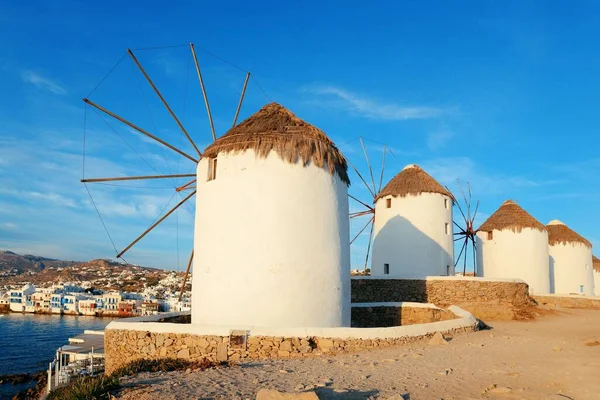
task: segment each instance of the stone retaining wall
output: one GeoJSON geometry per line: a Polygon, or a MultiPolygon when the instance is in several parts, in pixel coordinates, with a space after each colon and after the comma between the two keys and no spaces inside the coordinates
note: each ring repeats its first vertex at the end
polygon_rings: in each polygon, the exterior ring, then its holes
{"type": "Polygon", "coordinates": [[[440,307],[446,307],[452,303],[470,312],[476,317],[483,320],[506,320],[527,318],[531,307],[536,304],[529,295],[529,288],[525,282],[517,280],[494,280],[481,278],[461,277],[429,277],[425,279],[383,279],[368,277],[352,277],[351,296],[353,303],[374,302],[413,302],[432,303],[440,307]]]}
{"type": "Polygon", "coordinates": [[[451,334],[476,331],[478,324],[476,320],[470,313],[452,305],[449,309],[456,319],[424,324],[385,328],[257,328],[243,330],[231,330],[225,327],[215,327],[176,323],[157,323],[160,318],[171,317],[176,315],[143,317],[111,322],[105,330],[105,372],[110,373],[134,360],[141,359],[158,359],[168,357],[174,357],[193,361],[205,358],[212,361],[230,361],[268,359],[297,358],[313,356],[325,353],[341,353],[381,347],[385,347],[412,342],[430,337],[437,332],[451,334]]]}
{"type": "Polygon", "coordinates": [[[596,297],[576,295],[533,295],[532,298],[539,304],[554,307],[574,308],[593,309],[600,309],[600,297],[596,297]]]}
{"type": "Polygon", "coordinates": [[[435,322],[449,320],[457,318],[452,312],[431,305],[419,306],[421,307],[406,305],[395,305],[393,303],[373,305],[367,304],[361,307],[353,306],[351,312],[352,327],[368,328],[373,327],[383,327],[402,326],[435,322]]]}

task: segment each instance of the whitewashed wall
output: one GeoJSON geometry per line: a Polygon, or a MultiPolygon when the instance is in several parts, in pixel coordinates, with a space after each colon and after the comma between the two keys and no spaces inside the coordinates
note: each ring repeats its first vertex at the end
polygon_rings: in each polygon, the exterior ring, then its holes
{"type": "Polygon", "coordinates": [[[580,286],[583,285],[583,294],[593,296],[594,294],[594,281],[592,263],[592,253],[591,248],[579,243],[570,243],[566,244],[557,244],[549,247],[550,263],[550,282],[551,292],[557,294],[581,294],[580,286]]]}
{"type": "Polygon", "coordinates": [[[370,273],[374,276],[383,276],[399,278],[422,278],[433,275],[454,275],[453,250],[452,201],[449,197],[435,193],[423,193],[415,196],[409,195],[402,197],[387,196],[376,201],[375,212],[373,255],[370,273]],[[384,275],[384,267],[385,263],[389,264],[389,275],[384,275]],[[391,207],[387,208],[386,202],[387,198],[391,199],[391,207]],[[446,234],[446,223],[449,227],[446,234]],[[444,204],[447,199],[447,208],[444,204]]]}
{"type": "Polygon", "coordinates": [[[548,232],[529,228],[525,228],[520,232],[514,232],[510,230],[493,230],[492,239],[488,240],[488,232],[477,232],[477,275],[487,278],[515,278],[524,280],[529,286],[530,293],[537,294],[545,294],[550,293],[550,284],[549,263],[548,232]]]}
{"type": "Polygon", "coordinates": [[[339,177],[313,165],[290,164],[283,161],[272,151],[266,159],[256,157],[253,149],[237,155],[223,154],[218,155],[216,180],[207,181],[208,159],[201,159],[197,171],[197,193],[192,298],[192,323],[206,325],[301,327],[337,327],[350,325],[349,228],[347,186],[339,177]]]}
{"type": "Polygon", "coordinates": [[[594,290],[595,296],[596,296],[600,297],[600,272],[598,272],[594,270],[593,272],[594,282],[594,290]]]}

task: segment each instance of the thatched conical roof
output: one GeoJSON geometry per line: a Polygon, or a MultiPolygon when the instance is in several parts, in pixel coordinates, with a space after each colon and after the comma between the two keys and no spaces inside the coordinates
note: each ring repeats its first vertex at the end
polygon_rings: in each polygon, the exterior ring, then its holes
{"type": "Polygon", "coordinates": [[[573,244],[577,243],[585,245],[587,247],[591,248],[592,244],[586,239],[568,227],[562,222],[558,220],[552,220],[547,226],[549,237],[549,245],[562,244],[573,244]]]}
{"type": "Polygon", "coordinates": [[[403,170],[394,177],[390,181],[376,196],[375,201],[385,196],[404,197],[408,195],[417,195],[423,193],[438,193],[454,198],[451,193],[421,168],[413,163],[403,168],[403,170]]]}
{"type": "Polygon", "coordinates": [[[592,256],[593,262],[593,268],[595,271],[600,273],[600,259],[597,257],[596,256],[592,256]]]}
{"type": "Polygon", "coordinates": [[[277,103],[271,103],[266,105],[257,112],[230,130],[205,149],[202,157],[215,157],[218,153],[240,152],[251,149],[255,151],[258,156],[265,158],[271,151],[275,151],[284,161],[294,164],[300,160],[304,166],[312,163],[319,167],[326,166],[331,174],[336,173],[346,184],[350,183],[347,172],[347,166],[345,158],[333,142],[324,132],[300,119],[290,111],[277,103]]]}
{"type": "Polygon", "coordinates": [[[507,200],[477,229],[480,231],[490,232],[494,230],[510,230],[514,232],[520,232],[524,228],[529,228],[541,231],[545,231],[547,230],[545,226],[528,213],[515,202],[511,200],[507,200]]]}

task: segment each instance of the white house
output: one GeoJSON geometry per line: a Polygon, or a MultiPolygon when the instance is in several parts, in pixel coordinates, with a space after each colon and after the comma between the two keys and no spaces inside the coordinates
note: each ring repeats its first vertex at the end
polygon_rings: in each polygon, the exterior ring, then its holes
{"type": "Polygon", "coordinates": [[[197,168],[197,183],[194,251],[194,269],[192,285],[192,323],[197,324],[239,326],[320,327],[350,326],[349,226],[347,189],[349,182],[345,158],[324,132],[300,119],[279,104],[271,103],[229,131],[206,148],[197,168]]]}
{"type": "Polygon", "coordinates": [[[31,296],[35,291],[35,286],[29,283],[24,285],[21,289],[10,289],[10,310],[13,312],[24,312],[28,301],[31,302],[31,296]]]}
{"type": "Polygon", "coordinates": [[[530,292],[535,294],[550,293],[548,234],[546,227],[528,213],[512,200],[506,200],[479,228],[477,232],[477,275],[486,278],[516,278],[521,279],[528,283],[530,292]]]}
{"type": "Polygon", "coordinates": [[[550,273],[550,288],[552,293],[559,294],[577,294],[594,295],[594,283],[592,253],[592,244],[587,240],[568,227],[562,222],[558,220],[553,220],[547,226],[549,239],[550,273]]]}
{"type": "Polygon", "coordinates": [[[375,203],[374,237],[371,276],[387,276],[397,278],[424,278],[428,276],[454,276],[453,249],[453,195],[419,166],[411,164],[407,166],[388,183],[376,196],[375,203]]]}
{"type": "Polygon", "coordinates": [[[600,296],[600,259],[595,256],[592,256],[593,260],[593,266],[594,286],[594,290],[595,296],[600,296]]]}

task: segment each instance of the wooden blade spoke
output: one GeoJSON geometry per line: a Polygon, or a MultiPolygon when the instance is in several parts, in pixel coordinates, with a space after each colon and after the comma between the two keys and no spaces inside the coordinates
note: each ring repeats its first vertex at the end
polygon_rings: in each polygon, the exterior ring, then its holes
{"type": "Polygon", "coordinates": [[[349,197],[366,207],[371,210],[374,210],[373,207],[372,207],[367,204],[363,202],[357,198],[349,194],[348,195],[349,197]]]}
{"type": "Polygon", "coordinates": [[[186,153],[155,136],[146,131],[132,123],[108,110],[102,107],[88,99],[84,98],[83,101],[88,104],[110,116],[127,125],[137,131],[151,138],[172,150],[187,158],[196,163],[199,161],[186,153]]]}
{"type": "Polygon", "coordinates": [[[246,90],[249,78],[250,78],[250,72],[247,72],[240,99],[235,115],[232,126],[232,128],[236,125],[240,110],[241,110],[242,105],[246,90]]]}
{"type": "Polygon", "coordinates": [[[369,224],[370,223],[374,220],[374,217],[372,217],[364,226],[358,233],[350,242],[350,246],[355,241],[366,228],[369,224]]]}
{"type": "Polygon", "coordinates": [[[375,193],[373,191],[369,186],[365,180],[359,172],[354,166],[354,165],[350,163],[350,162],[346,157],[346,161],[356,173],[374,198],[376,197],[375,193]]]}
{"type": "Polygon", "coordinates": [[[366,148],[362,139],[362,137],[359,137],[359,140],[363,149],[363,152],[365,156],[369,170],[372,183],[373,189],[374,192],[378,192],[377,191],[375,184],[373,172],[368,155],[366,148]]]}
{"type": "Polygon", "coordinates": [[[458,230],[459,228],[461,232],[459,233],[463,234],[466,234],[467,232],[459,225],[454,221],[453,220],[454,226],[455,224],[457,228],[458,226],[458,230]]]}
{"type": "Polygon", "coordinates": [[[466,240],[464,243],[463,241],[463,246],[461,247],[461,251],[460,251],[458,256],[455,262],[454,267],[456,267],[458,263],[466,245],[466,240]]]}
{"type": "Polygon", "coordinates": [[[476,204],[476,206],[472,221],[474,222],[478,211],[479,203],[479,199],[476,204]]]}
{"type": "Polygon", "coordinates": [[[473,238],[471,238],[472,244],[473,262],[474,273],[476,273],[476,253],[475,242],[473,238]]]}
{"type": "Polygon", "coordinates": [[[357,212],[353,213],[349,214],[349,215],[351,219],[354,218],[366,215],[373,214],[374,214],[374,210],[368,210],[366,211],[357,212]]]}
{"type": "Polygon", "coordinates": [[[121,181],[140,180],[161,179],[174,178],[193,177],[197,174],[175,174],[173,175],[162,175],[140,176],[121,177],[107,178],[98,178],[82,179],[81,182],[84,183],[102,182],[115,181],[121,181]]]}
{"type": "Polygon", "coordinates": [[[185,287],[188,277],[191,265],[193,260],[194,250],[192,250],[189,260],[184,278],[179,296],[179,297],[178,301],[181,302],[185,287]]]}
{"type": "MultiPolygon", "coordinates": [[[[467,220],[467,219],[463,211],[461,206],[460,205],[459,201],[455,201],[454,204],[456,204],[462,216],[465,221],[466,224],[467,220]]],[[[448,187],[446,186],[444,187],[451,193],[448,187]]]]}
{"type": "MultiPolygon", "coordinates": [[[[468,248],[466,252],[465,250],[464,261],[463,276],[466,276],[466,270],[467,256],[468,248]]],[[[466,249],[468,242],[468,237],[465,237],[465,249],[466,249]]]]}
{"type": "Polygon", "coordinates": [[[470,206],[469,202],[468,202],[463,188],[462,185],[459,184],[459,186],[463,196],[467,210],[467,212],[468,220],[466,217],[466,222],[470,221],[470,206]]]}
{"type": "Polygon", "coordinates": [[[177,192],[191,188],[190,187],[190,185],[196,182],[196,179],[194,179],[189,182],[183,185],[176,188],[176,190],[177,192]]]}
{"type": "Polygon", "coordinates": [[[133,53],[130,49],[126,50],[134,62],[140,70],[148,82],[160,99],[174,120],[198,154],[201,158],[202,157],[201,153],[194,142],[191,138],[186,130],[164,98],[149,76],[143,68],[133,53]]]}
{"type": "Polygon", "coordinates": [[[383,156],[382,163],[382,167],[380,177],[379,185],[377,189],[378,194],[381,190],[384,173],[385,163],[386,153],[387,153],[386,149],[386,145],[384,144],[383,156]]]}
{"type": "Polygon", "coordinates": [[[117,258],[119,258],[138,242],[152,230],[162,222],[176,210],[184,203],[192,197],[196,192],[195,190],[182,200],[174,207],[167,213],[153,224],[137,238],[123,250],[118,254],[117,253],[117,258]]]}
{"type": "Polygon", "coordinates": [[[217,140],[216,139],[216,135],[212,116],[206,90],[204,84],[198,61],[193,43],[190,43],[190,46],[194,61],[199,81],[203,96],[208,116],[212,135],[213,141],[217,140]]]}

